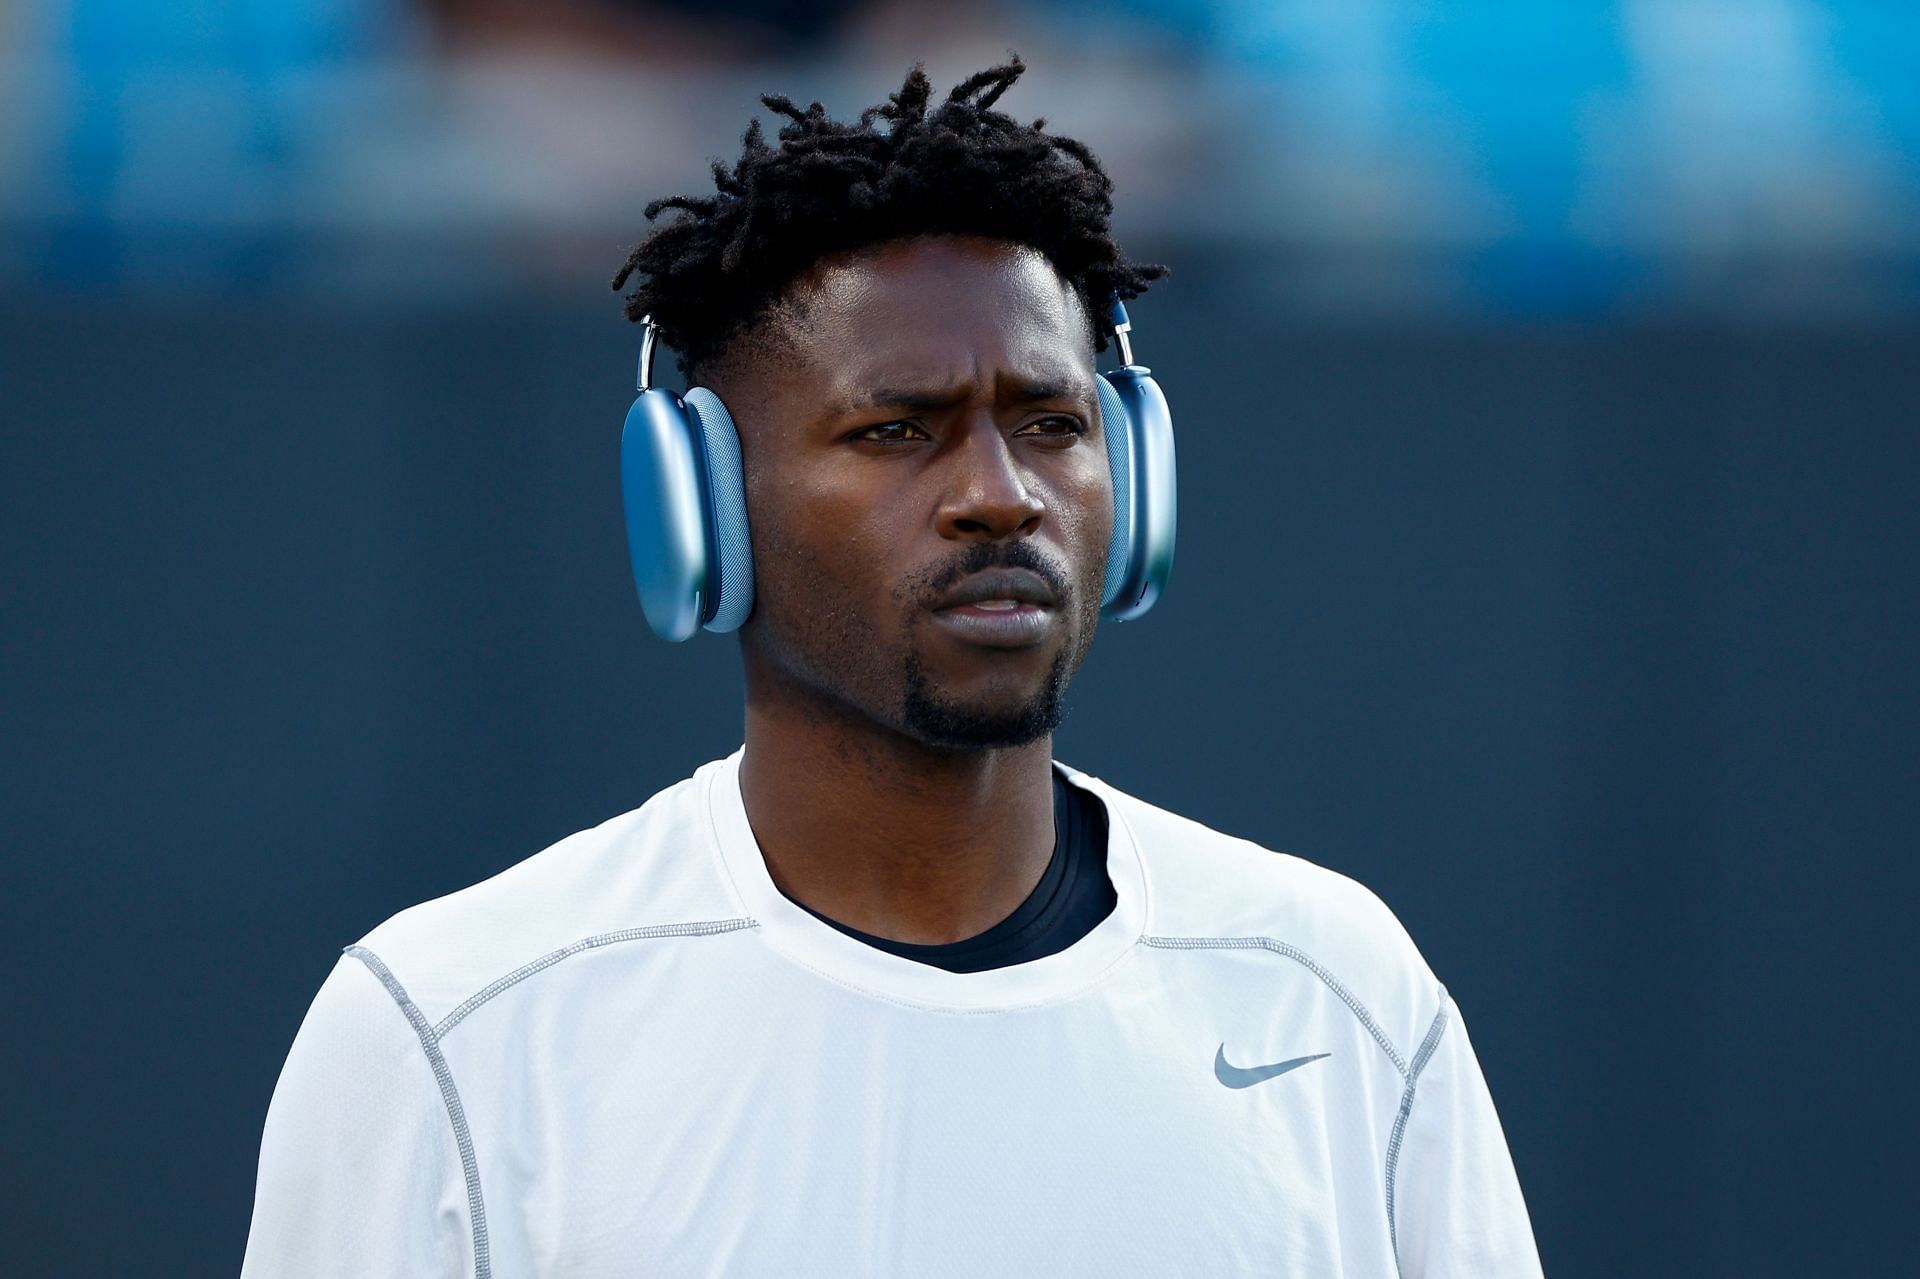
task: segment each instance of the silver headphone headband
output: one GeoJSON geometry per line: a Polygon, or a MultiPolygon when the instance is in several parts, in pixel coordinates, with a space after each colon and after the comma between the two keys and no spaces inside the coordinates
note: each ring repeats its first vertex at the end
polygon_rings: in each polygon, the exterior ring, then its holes
{"type": "Polygon", "coordinates": [[[650,314],[642,317],[643,339],[639,358],[636,391],[644,392],[650,389],[652,365],[658,329],[650,314]]]}

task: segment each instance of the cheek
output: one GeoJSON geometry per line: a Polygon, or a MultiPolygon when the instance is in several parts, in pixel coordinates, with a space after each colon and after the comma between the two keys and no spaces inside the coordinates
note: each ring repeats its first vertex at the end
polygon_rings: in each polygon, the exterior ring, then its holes
{"type": "Polygon", "coordinates": [[[1099,469],[1084,468],[1065,497],[1064,510],[1071,513],[1068,521],[1072,544],[1089,580],[1103,580],[1106,556],[1112,533],[1114,516],[1110,473],[1101,457],[1099,469]]]}
{"type": "Polygon", "coordinates": [[[750,532],[755,558],[756,595],[766,598],[772,607],[790,613],[802,602],[813,612],[823,605],[842,610],[862,596],[869,584],[882,578],[880,559],[893,539],[875,518],[871,502],[854,501],[848,494],[822,490],[790,478],[768,484],[749,479],[747,486],[750,532]]]}

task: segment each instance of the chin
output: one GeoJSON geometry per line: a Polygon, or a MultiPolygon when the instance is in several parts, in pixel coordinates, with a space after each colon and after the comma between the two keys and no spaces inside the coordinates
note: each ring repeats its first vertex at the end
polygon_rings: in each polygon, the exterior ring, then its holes
{"type": "Polygon", "coordinates": [[[1059,654],[1041,687],[1016,704],[995,704],[986,699],[965,699],[948,696],[928,683],[917,659],[909,656],[903,712],[906,733],[929,745],[952,749],[1002,749],[1028,745],[1051,734],[1065,718],[1064,694],[1067,653],[1059,654]]]}

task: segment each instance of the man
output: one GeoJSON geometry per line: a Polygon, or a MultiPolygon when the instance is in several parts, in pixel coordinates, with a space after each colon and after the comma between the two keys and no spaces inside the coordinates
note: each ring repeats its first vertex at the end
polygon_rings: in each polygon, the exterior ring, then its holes
{"type": "Polygon", "coordinates": [[[747,688],[745,746],[646,802],[477,886],[401,913],[346,950],[297,1037],[268,1115],[246,1271],[255,1275],[1124,1274],[1504,1276],[1539,1273],[1529,1226],[1503,1137],[1459,1015],[1385,906],[1352,881],[1156,808],[1049,758],[1063,693],[1093,638],[1116,516],[1093,365],[1108,300],[1135,296],[1164,270],[1127,263],[1107,234],[1109,183],[1086,148],[990,109],[1022,70],[1018,60],[969,79],[937,106],[921,73],[851,126],[767,97],[790,121],[770,147],[754,127],[715,196],[658,202],[682,212],[639,247],[613,283],[640,276],[629,313],[659,319],[694,377],[724,400],[737,427],[753,565],[752,611],[738,628],[747,688]]]}

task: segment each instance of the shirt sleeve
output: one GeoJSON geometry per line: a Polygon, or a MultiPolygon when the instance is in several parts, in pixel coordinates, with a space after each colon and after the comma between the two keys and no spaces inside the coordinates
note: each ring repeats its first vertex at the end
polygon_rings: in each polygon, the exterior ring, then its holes
{"type": "Polygon", "coordinates": [[[1438,1013],[1411,1065],[1396,1132],[1388,1157],[1388,1203],[1402,1279],[1539,1279],[1541,1268],[1530,1222],[1507,1144],[1486,1084],[1458,1010],[1444,991],[1438,1013]]]}
{"type": "Polygon", "coordinates": [[[399,993],[358,958],[344,956],[324,983],[297,1034],[269,1105],[260,1155],[253,1215],[242,1279],[383,1279],[404,1276],[466,1276],[474,1272],[466,1172],[452,1122],[459,1105],[449,1077],[444,1085],[399,993]]]}

